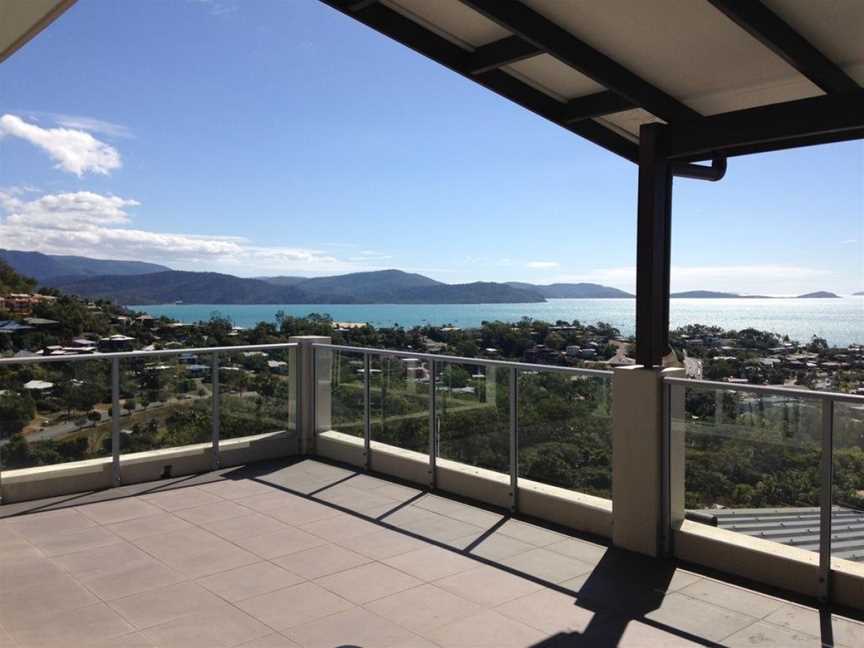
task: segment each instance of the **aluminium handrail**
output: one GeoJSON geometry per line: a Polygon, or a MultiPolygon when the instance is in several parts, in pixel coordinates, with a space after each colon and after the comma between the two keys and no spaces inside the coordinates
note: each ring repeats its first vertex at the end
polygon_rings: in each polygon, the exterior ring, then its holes
{"type": "Polygon", "coordinates": [[[478,358],[395,350],[332,344],[314,343],[312,347],[318,349],[323,349],[362,354],[419,359],[455,364],[454,363],[517,369],[528,371],[547,371],[577,375],[611,378],[614,374],[612,370],[590,369],[507,361],[484,358],[478,358]]]}
{"type": "Polygon", "coordinates": [[[123,359],[128,358],[141,358],[180,355],[187,353],[230,353],[271,349],[283,349],[296,348],[300,345],[296,343],[283,343],[212,347],[188,347],[173,349],[110,352],[102,353],[89,353],[49,356],[4,357],[0,359],[0,366],[22,364],[35,364],[55,362],[75,362],[109,360],[115,358],[123,359]]]}
{"type": "Polygon", "coordinates": [[[810,390],[797,388],[787,388],[762,385],[756,385],[740,383],[734,383],[673,377],[663,378],[667,384],[671,384],[731,391],[741,391],[762,394],[793,397],[815,400],[822,400],[829,399],[836,402],[843,402],[864,405],[864,396],[839,392],[831,392],[810,390]]]}

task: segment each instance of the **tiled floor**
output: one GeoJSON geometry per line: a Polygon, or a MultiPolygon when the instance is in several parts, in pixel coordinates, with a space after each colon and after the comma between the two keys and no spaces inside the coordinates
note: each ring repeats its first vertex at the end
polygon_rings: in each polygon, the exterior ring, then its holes
{"type": "Polygon", "coordinates": [[[864,646],[864,624],[691,573],[666,563],[621,552],[466,504],[325,463],[307,460],[289,465],[261,465],[45,502],[7,505],[0,510],[0,647],[236,647],[394,647],[734,646],[864,646]]]}

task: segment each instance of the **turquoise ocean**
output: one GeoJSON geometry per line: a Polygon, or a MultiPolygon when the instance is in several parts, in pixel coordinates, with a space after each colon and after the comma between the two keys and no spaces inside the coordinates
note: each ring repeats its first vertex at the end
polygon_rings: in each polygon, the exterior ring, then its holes
{"type": "MultiPolygon", "coordinates": [[[[186,323],[209,319],[214,313],[227,317],[237,326],[250,327],[262,321],[274,322],[278,310],[294,316],[303,316],[312,313],[328,314],[336,321],[367,322],[377,327],[428,325],[477,326],[489,320],[516,321],[525,317],[553,322],[578,320],[583,323],[607,322],[618,328],[625,335],[633,335],[635,328],[635,299],[555,299],[543,303],[521,304],[413,304],[409,305],[377,304],[230,305],[208,304],[170,304],[129,306],[156,316],[164,315],[186,323]]],[[[864,344],[864,296],[830,299],[671,299],[670,316],[672,328],[694,323],[708,324],[738,330],[749,327],[772,331],[799,341],[807,341],[814,335],[825,338],[832,346],[845,346],[853,343],[864,344]]]]}

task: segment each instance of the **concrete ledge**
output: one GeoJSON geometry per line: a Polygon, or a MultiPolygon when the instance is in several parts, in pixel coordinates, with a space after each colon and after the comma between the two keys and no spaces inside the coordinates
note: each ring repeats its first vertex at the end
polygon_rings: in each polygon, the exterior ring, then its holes
{"type": "MultiPolygon", "coordinates": [[[[112,487],[112,457],[3,471],[0,481],[0,493],[3,501],[9,503],[104,489],[112,487]]],[[[167,474],[178,476],[211,471],[213,463],[211,443],[205,443],[120,455],[120,472],[122,484],[129,484],[158,480],[167,474]]],[[[298,447],[297,435],[292,432],[279,431],[270,433],[227,439],[220,441],[220,465],[224,467],[295,455],[298,447]]]]}
{"type": "Polygon", "coordinates": [[[818,597],[819,573],[819,561],[816,553],[684,519],[674,534],[674,552],[678,558],[782,589],[812,597],[818,597]]]}
{"type": "Polygon", "coordinates": [[[833,558],[832,563],[832,588],[833,600],[838,604],[864,611],[864,564],[843,559],[833,558]]]}
{"type": "Polygon", "coordinates": [[[522,513],[566,527],[611,539],[613,527],[613,504],[611,500],[529,480],[520,477],[519,482],[519,509],[522,513]]]}
{"type": "MultiPolygon", "coordinates": [[[[519,479],[519,508],[522,513],[579,531],[609,538],[612,532],[612,501],[525,479],[519,479]]],[[[437,486],[442,491],[508,509],[511,503],[509,475],[445,459],[437,458],[437,486]]],[[[371,466],[374,471],[425,486],[429,483],[429,455],[377,442],[372,442],[371,466]]],[[[318,434],[317,445],[319,455],[354,466],[364,466],[363,439],[358,437],[335,431],[329,431],[318,434]]]]}

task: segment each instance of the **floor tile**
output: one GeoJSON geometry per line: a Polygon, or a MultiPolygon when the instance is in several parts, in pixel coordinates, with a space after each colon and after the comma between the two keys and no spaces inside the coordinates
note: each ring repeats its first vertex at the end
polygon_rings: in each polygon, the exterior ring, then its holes
{"type": "Polygon", "coordinates": [[[570,538],[544,546],[547,549],[589,564],[594,564],[603,558],[609,548],[603,545],[588,542],[573,538],[570,538]]]}
{"type": "Polygon", "coordinates": [[[161,511],[159,514],[112,524],[105,527],[125,540],[133,540],[151,535],[156,535],[191,528],[191,524],[172,514],[161,511]]]}
{"type": "Polygon", "coordinates": [[[535,629],[491,611],[485,611],[424,633],[427,637],[444,648],[464,648],[468,646],[475,648],[525,648],[539,644],[546,636],[535,629]]]}
{"type": "Polygon", "coordinates": [[[332,542],[342,542],[348,539],[380,530],[382,527],[371,522],[364,520],[352,515],[342,513],[338,516],[299,525],[302,529],[332,542]]]}
{"type": "Polygon", "coordinates": [[[122,542],[122,539],[103,527],[96,526],[72,531],[62,531],[50,536],[41,536],[31,541],[44,555],[50,557],[63,555],[122,542]]]}
{"type": "Polygon", "coordinates": [[[103,600],[108,601],[182,582],[187,579],[185,575],[164,565],[153,559],[129,565],[120,564],[118,570],[110,573],[82,579],[83,584],[103,600]]]}
{"type": "Polygon", "coordinates": [[[718,642],[727,637],[754,623],[757,618],[712,605],[695,599],[691,599],[679,593],[674,593],[665,597],[659,607],[645,614],[645,618],[694,636],[718,642]]]}
{"type": "Polygon", "coordinates": [[[784,604],[782,600],[752,592],[746,589],[704,578],[678,591],[682,594],[704,601],[711,604],[748,615],[753,617],[762,618],[779,609],[784,604]]]}
{"type": "MultiPolygon", "coordinates": [[[[786,603],[781,608],[767,616],[764,620],[770,623],[785,627],[794,631],[815,636],[822,636],[822,620],[820,616],[820,611],[812,608],[786,603]]],[[[855,647],[864,645],[864,623],[853,621],[834,614],[831,617],[831,631],[834,643],[845,646],[855,647]]]]}
{"type": "Polygon", "coordinates": [[[432,546],[425,547],[383,560],[384,563],[425,581],[432,581],[478,567],[478,562],[454,551],[432,546]]]}
{"type": "Polygon", "coordinates": [[[779,648],[823,648],[823,643],[820,638],[764,622],[758,622],[724,639],[723,645],[732,648],[748,648],[752,647],[779,648]]]}
{"type": "Polygon", "coordinates": [[[324,506],[320,504],[316,504],[296,495],[289,493],[270,487],[269,492],[254,495],[233,500],[237,503],[254,511],[263,512],[292,505],[298,502],[305,502],[311,505],[324,506]]]}
{"type": "Polygon", "coordinates": [[[95,522],[80,512],[74,509],[62,509],[60,510],[29,514],[15,517],[7,520],[5,526],[10,530],[19,534],[31,542],[38,539],[53,536],[57,534],[75,531],[90,527],[96,526],[95,522]]]}
{"type": "Polygon", "coordinates": [[[225,501],[217,496],[194,487],[183,487],[141,496],[141,499],[162,509],[169,512],[177,511],[188,508],[225,501]]]}
{"type": "Polygon", "coordinates": [[[428,494],[416,501],[414,505],[443,515],[487,529],[500,522],[505,516],[501,514],[436,495],[428,494]]]}
{"type": "Polygon", "coordinates": [[[512,619],[519,621],[549,634],[584,632],[588,625],[595,619],[596,613],[591,610],[581,607],[573,596],[569,596],[550,589],[543,589],[495,607],[497,612],[512,619]]]}
{"type": "Polygon", "coordinates": [[[226,604],[223,600],[195,583],[183,583],[157,589],[112,601],[108,604],[135,627],[141,629],[165,623],[185,615],[206,610],[215,607],[223,608],[226,604]]]}
{"type": "Polygon", "coordinates": [[[591,571],[593,566],[543,548],[538,548],[501,560],[500,563],[522,574],[551,583],[559,583],[591,571]]]}
{"type": "Polygon", "coordinates": [[[269,562],[263,561],[258,563],[219,573],[200,579],[196,582],[212,592],[231,602],[234,602],[287,587],[303,581],[303,578],[269,562]]]}
{"type": "Polygon", "coordinates": [[[113,573],[139,563],[147,564],[153,562],[153,558],[139,548],[125,541],[120,540],[115,543],[107,546],[84,550],[66,555],[56,557],[52,561],[74,577],[80,580],[113,573]]]}
{"type": "Polygon", "coordinates": [[[135,629],[108,606],[103,603],[96,604],[66,611],[36,619],[30,624],[11,631],[14,640],[21,646],[86,646],[97,640],[108,639],[131,632],[135,629]]]}
{"type": "Polygon", "coordinates": [[[236,544],[262,558],[271,559],[288,554],[318,546],[327,543],[324,539],[294,527],[283,525],[284,528],[276,532],[262,535],[253,535],[249,537],[233,540],[236,544]]]}
{"type": "Polygon", "coordinates": [[[406,628],[418,632],[435,628],[481,611],[482,607],[433,585],[424,585],[379,599],[365,605],[366,608],[406,628]]]}
{"type": "Polygon", "coordinates": [[[427,543],[400,532],[387,529],[377,531],[347,540],[345,544],[354,551],[373,559],[380,560],[392,557],[425,547],[427,543]]]}
{"type": "Polygon", "coordinates": [[[15,590],[13,595],[5,595],[0,606],[0,624],[12,635],[17,628],[25,628],[45,621],[56,614],[99,603],[98,598],[70,576],[66,575],[56,576],[41,580],[15,590]]]}
{"type": "Polygon", "coordinates": [[[248,513],[248,509],[231,501],[223,500],[180,510],[175,513],[176,516],[193,524],[200,525],[207,522],[211,522],[226,519],[239,517],[248,513]]]}
{"type": "Polygon", "coordinates": [[[202,523],[203,528],[225,539],[233,542],[241,539],[278,532],[285,529],[286,525],[270,516],[260,513],[247,510],[243,516],[202,523]]]}
{"type": "Polygon", "coordinates": [[[435,541],[444,541],[469,535],[482,533],[483,529],[477,526],[438,514],[432,513],[430,515],[417,520],[400,523],[395,525],[423,539],[435,541]]]}
{"type": "Polygon", "coordinates": [[[303,648],[280,633],[273,633],[241,644],[236,648],[303,648]]]}
{"type": "Polygon", "coordinates": [[[477,538],[471,537],[467,547],[468,553],[471,555],[490,560],[497,561],[534,549],[535,546],[508,536],[503,535],[495,533],[485,538],[477,538]]]}
{"type": "Polygon", "coordinates": [[[272,634],[272,629],[251,616],[230,605],[226,604],[222,606],[210,608],[194,612],[147,629],[142,632],[161,648],[229,648],[245,642],[272,634]]]}
{"type": "Polygon", "coordinates": [[[370,563],[341,572],[316,579],[316,583],[354,603],[361,604],[419,585],[423,582],[415,578],[381,563],[370,563]]]}
{"type": "Polygon", "coordinates": [[[621,619],[613,617],[589,628],[580,638],[583,643],[575,645],[594,646],[615,646],[619,648],[704,648],[706,641],[699,638],[689,636],[685,633],[677,632],[640,621],[629,619],[621,619]]]}
{"type": "Polygon", "coordinates": [[[294,573],[308,579],[312,579],[340,572],[370,562],[369,558],[332,543],[329,543],[276,558],[272,561],[282,566],[294,573]]]}
{"type": "Polygon", "coordinates": [[[399,643],[412,640],[415,636],[404,628],[364,609],[358,607],[334,614],[325,618],[298,625],[284,632],[289,638],[305,648],[332,648],[338,646],[365,646],[387,648],[399,643]]]}
{"type": "Polygon", "coordinates": [[[266,514],[287,524],[298,526],[306,523],[338,516],[340,512],[332,507],[319,503],[297,497],[291,500],[283,500],[279,506],[265,509],[266,514]]]}
{"type": "Polygon", "coordinates": [[[374,491],[365,491],[345,485],[340,485],[315,494],[315,499],[332,504],[341,508],[357,512],[362,512],[380,509],[382,507],[393,509],[400,503],[374,491]]]}
{"type": "Polygon", "coordinates": [[[435,581],[436,585],[464,598],[482,605],[494,606],[541,589],[541,585],[493,567],[483,565],[472,570],[466,571],[435,581]]]}
{"type": "Polygon", "coordinates": [[[539,526],[512,519],[507,521],[496,530],[496,532],[539,547],[545,546],[565,540],[567,536],[544,528],[539,526]]]}
{"type": "Polygon", "coordinates": [[[195,487],[200,490],[228,500],[236,500],[242,498],[272,493],[273,487],[258,483],[254,481],[246,479],[226,479],[195,487]]]}
{"type": "Polygon", "coordinates": [[[134,541],[137,546],[174,569],[191,578],[196,578],[258,562],[260,557],[202,529],[194,528],[141,538],[134,541]]]}
{"type": "Polygon", "coordinates": [[[162,509],[156,507],[137,497],[125,497],[77,507],[77,510],[98,524],[107,525],[150,516],[162,513],[162,509]]]}
{"type": "Polygon", "coordinates": [[[351,603],[314,583],[307,582],[241,601],[237,606],[267,625],[279,631],[283,631],[298,625],[331,615],[354,607],[351,603]]]}

